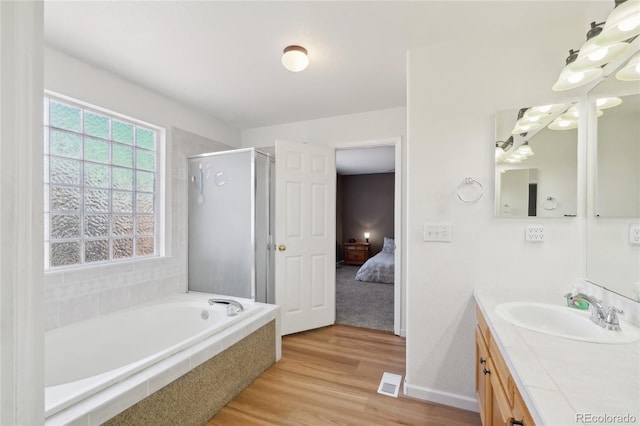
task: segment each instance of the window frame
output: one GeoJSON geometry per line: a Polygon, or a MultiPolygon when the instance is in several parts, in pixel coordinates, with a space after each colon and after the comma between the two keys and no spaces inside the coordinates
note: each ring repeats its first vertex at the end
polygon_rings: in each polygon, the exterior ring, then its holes
{"type": "Polygon", "coordinates": [[[44,225],[44,272],[54,272],[81,269],[130,262],[136,262],[163,257],[165,253],[165,145],[166,131],[163,127],[120,113],[51,91],[45,90],[43,97],[44,110],[43,123],[43,140],[44,148],[43,157],[45,209],[43,213],[44,225]],[[66,184],[70,188],[79,188],[79,207],[72,213],[80,217],[79,236],[68,238],[52,238],[52,216],[68,214],[72,211],[52,210],[50,193],[52,186],[62,187],[66,185],[51,181],[51,158],[56,159],[79,161],[80,165],[79,180],[78,185],[66,184]],[[78,158],[72,159],[50,153],[51,144],[50,133],[51,129],[71,133],[80,137],[80,153],[78,158]],[[69,105],[80,110],[80,131],[74,131],[53,126],[50,122],[50,101],[69,105]],[[113,216],[119,213],[113,209],[113,192],[120,190],[124,193],[130,193],[132,200],[131,212],[122,212],[121,215],[130,215],[132,219],[130,234],[116,235],[113,228],[113,216]],[[80,262],[63,265],[51,265],[51,245],[55,242],[79,242],[80,262]],[[153,213],[154,229],[152,233],[138,233],[137,218],[147,213],[136,211],[138,194],[153,194],[153,213]],[[109,132],[108,139],[97,137],[86,133],[85,114],[88,112],[109,118],[109,132]],[[108,185],[104,188],[87,186],[85,179],[85,170],[88,165],[104,165],[108,167],[108,185]],[[85,138],[90,138],[108,143],[108,161],[100,163],[86,158],[85,151],[85,138]],[[105,212],[95,212],[85,209],[87,189],[101,190],[109,190],[108,205],[105,212]],[[108,259],[86,262],[86,242],[106,239],[108,243],[108,259]],[[108,215],[106,235],[92,237],[86,235],[87,216],[93,215],[108,215]],[[130,145],[113,139],[113,120],[133,125],[133,139],[130,145]],[[131,189],[117,188],[113,181],[113,170],[120,168],[128,169],[132,172],[131,189]],[[131,165],[124,167],[113,162],[113,146],[131,147],[131,165]],[[153,131],[155,135],[155,146],[151,149],[138,145],[136,132],[138,127],[153,131]],[[130,238],[132,242],[130,257],[114,257],[113,244],[119,238],[130,238]],[[152,192],[137,189],[137,176],[139,172],[154,173],[154,186],[152,192]],[[139,167],[136,162],[138,150],[150,152],[154,155],[153,171],[139,167]],[[153,254],[137,255],[137,238],[153,237],[153,254]]]}

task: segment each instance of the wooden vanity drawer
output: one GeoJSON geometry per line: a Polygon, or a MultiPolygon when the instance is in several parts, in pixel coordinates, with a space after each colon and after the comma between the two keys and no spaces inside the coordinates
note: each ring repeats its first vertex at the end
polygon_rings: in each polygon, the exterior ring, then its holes
{"type": "Polygon", "coordinates": [[[513,394],[512,390],[514,387],[512,383],[510,386],[510,382],[512,382],[510,373],[508,368],[494,340],[492,338],[489,342],[489,352],[494,364],[494,369],[504,389],[510,406],[514,405],[513,404],[513,394]]]}
{"type": "Polygon", "coordinates": [[[496,373],[496,367],[490,358],[487,367],[491,372],[490,378],[492,391],[492,426],[508,426],[512,418],[511,407],[499,378],[496,373]]]}
{"type": "Polygon", "coordinates": [[[535,426],[535,424],[517,387],[513,383],[513,407],[512,411],[514,420],[522,422],[523,425],[528,426],[535,426]]]}

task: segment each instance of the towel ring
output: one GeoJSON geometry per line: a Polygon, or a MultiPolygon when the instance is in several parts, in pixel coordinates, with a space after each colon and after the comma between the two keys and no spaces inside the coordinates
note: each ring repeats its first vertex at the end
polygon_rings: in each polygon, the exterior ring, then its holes
{"type": "Polygon", "coordinates": [[[557,208],[558,206],[558,200],[551,196],[547,196],[543,204],[543,208],[546,210],[553,210],[557,208]]]}
{"type": "Polygon", "coordinates": [[[484,189],[482,184],[478,181],[473,178],[469,177],[468,178],[464,178],[462,182],[458,185],[456,193],[459,200],[465,203],[470,204],[474,203],[481,199],[483,195],[484,189]],[[471,192],[471,194],[463,194],[463,192],[471,192]],[[472,194],[475,190],[476,194],[472,194]]]}

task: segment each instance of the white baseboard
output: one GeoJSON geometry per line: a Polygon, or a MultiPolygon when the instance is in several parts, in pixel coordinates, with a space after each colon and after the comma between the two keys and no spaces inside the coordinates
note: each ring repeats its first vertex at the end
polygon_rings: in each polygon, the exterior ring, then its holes
{"type": "Polygon", "coordinates": [[[450,406],[470,411],[478,412],[477,400],[473,398],[420,386],[408,384],[405,378],[404,389],[404,394],[411,397],[427,401],[450,406]]]}

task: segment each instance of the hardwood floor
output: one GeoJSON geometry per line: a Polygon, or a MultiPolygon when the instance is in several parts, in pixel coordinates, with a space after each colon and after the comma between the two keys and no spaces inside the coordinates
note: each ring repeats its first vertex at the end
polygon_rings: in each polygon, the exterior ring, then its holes
{"type": "Polygon", "coordinates": [[[377,390],[383,371],[404,375],[405,357],[405,339],[389,333],[341,325],[335,325],[319,329],[283,337],[283,357],[250,385],[208,422],[207,426],[260,425],[437,425],[455,426],[480,425],[479,414],[413,399],[400,394],[398,398],[378,394],[377,390]]]}

